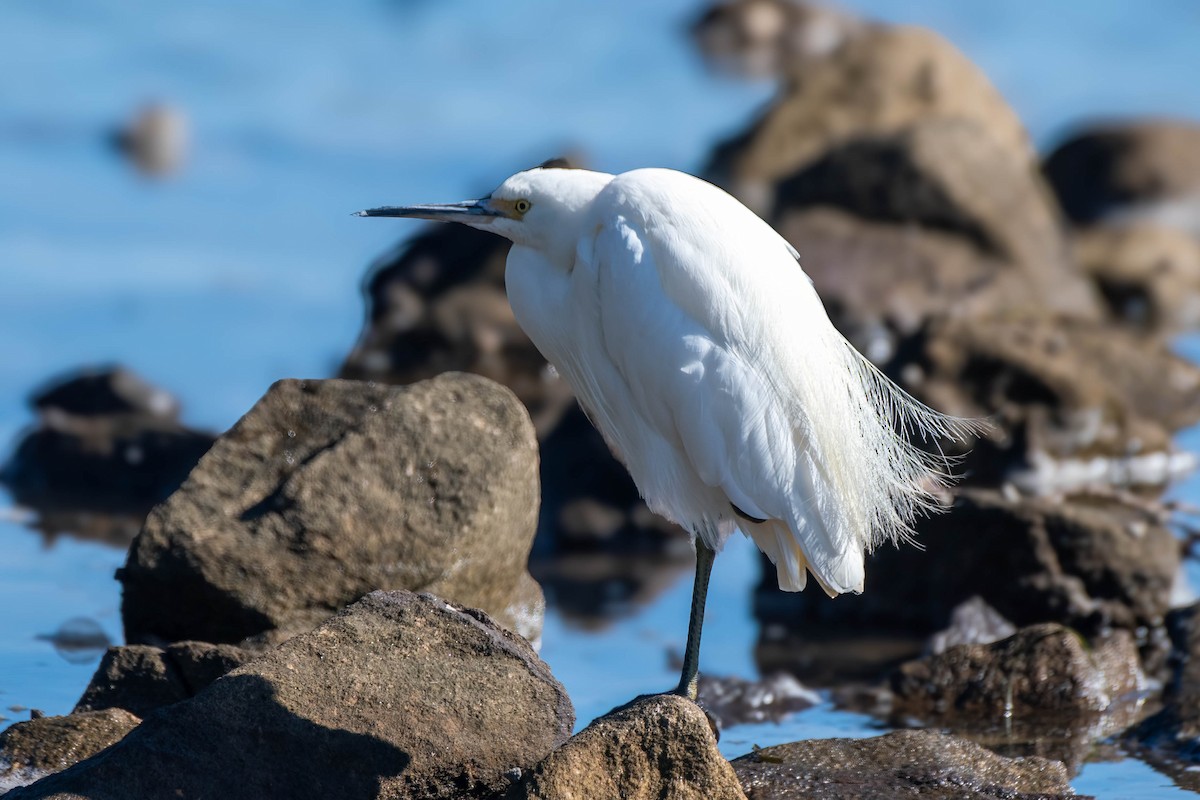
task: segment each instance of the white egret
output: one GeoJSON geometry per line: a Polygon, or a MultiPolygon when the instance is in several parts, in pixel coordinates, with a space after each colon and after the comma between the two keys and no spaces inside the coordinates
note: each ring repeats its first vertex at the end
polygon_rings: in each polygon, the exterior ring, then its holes
{"type": "Polygon", "coordinates": [[[695,700],[700,637],[713,556],[737,528],[750,537],[776,566],[779,586],[786,591],[803,590],[809,572],[829,596],[863,590],[865,550],[908,537],[915,514],[932,506],[931,490],[945,480],[944,465],[911,444],[907,434],[955,437],[960,424],[917,403],[874,368],[834,329],[792,246],[738,200],[705,181],[670,169],[641,169],[617,175],[544,166],[512,175],[487,197],[461,203],[378,208],[357,213],[362,216],[419,218],[463,223],[511,239],[504,280],[516,320],[575,392],[588,415],[632,476],[650,508],[691,532],[698,557],[680,693],[695,700]]]}

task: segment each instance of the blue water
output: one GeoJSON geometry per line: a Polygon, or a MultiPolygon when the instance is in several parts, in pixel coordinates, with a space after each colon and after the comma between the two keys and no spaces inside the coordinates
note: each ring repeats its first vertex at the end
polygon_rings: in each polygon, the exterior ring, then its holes
{"type": "MultiPolygon", "coordinates": [[[[580,150],[594,167],[616,171],[649,164],[696,170],[715,140],[737,131],[772,92],[772,85],[717,78],[702,68],[683,32],[700,5],[682,0],[492,4],[421,0],[166,3],[9,0],[0,6],[0,392],[0,449],[32,420],[23,402],[30,389],[56,372],[86,363],[119,360],[182,398],[188,423],[217,430],[227,428],[278,377],[328,377],[352,344],[363,314],[358,285],[369,261],[413,229],[412,224],[351,218],[349,211],[382,204],[479,196],[513,171],[565,151],[580,150]],[[104,134],[152,98],[181,107],[190,122],[191,151],[182,173],[160,182],[140,177],[106,148],[104,134]]],[[[1080,118],[1099,114],[1200,114],[1200,48],[1194,47],[1200,7],[1189,0],[1039,4],[989,4],[944,0],[864,0],[850,5],[870,15],[931,26],[945,33],[988,73],[1044,146],[1080,118]]],[[[39,638],[72,617],[93,618],[114,641],[119,640],[118,593],[112,573],[124,556],[109,547],[62,538],[50,545],[0,511],[0,717],[24,718],[9,706],[69,711],[95,665],[69,663],[39,638]]],[[[570,691],[582,722],[639,693],[667,688],[675,677],[666,653],[682,648],[690,581],[685,576],[652,604],[598,633],[581,633],[550,612],[543,654],[570,691]]],[[[752,551],[739,540],[717,563],[703,654],[708,671],[753,676],[749,593],[758,573],[752,551]]],[[[805,736],[877,734],[874,722],[823,707],[801,713],[786,724],[727,730],[722,745],[728,755],[805,736]]],[[[1076,785],[1102,797],[1151,796],[1169,781],[1136,761],[1087,766],[1076,785]]],[[[1200,484],[1188,483],[1180,496],[1200,499],[1200,484]]]]}

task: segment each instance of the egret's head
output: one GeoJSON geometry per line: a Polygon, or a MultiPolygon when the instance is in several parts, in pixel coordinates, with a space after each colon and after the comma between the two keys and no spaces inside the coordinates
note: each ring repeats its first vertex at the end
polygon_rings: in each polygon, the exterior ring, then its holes
{"type": "Polygon", "coordinates": [[[553,261],[570,262],[573,258],[585,209],[613,176],[609,174],[577,169],[556,168],[544,166],[514,174],[489,195],[478,200],[455,203],[376,208],[358,212],[358,216],[401,217],[457,222],[504,236],[514,242],[540,251],[553,261]]]}

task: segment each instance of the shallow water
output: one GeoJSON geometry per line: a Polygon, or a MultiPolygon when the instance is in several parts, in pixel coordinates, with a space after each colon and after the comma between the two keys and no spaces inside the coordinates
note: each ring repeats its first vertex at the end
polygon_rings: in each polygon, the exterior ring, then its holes
{"type": "MultiPolygon", "coordinates": [[[[349,217],[357,207],[478,196],[513,170],[578,147],[596,167],[616,171],[647,164],[697,169],[714,140],[737,130],[773,88],[713,77],[702,69],[681,32],[699,5],[683,0],[590,4],[471,4],[378,0],[182,4],[25,1],[0,7],[0,263],[0,449],[31,421],[23,400],[34,386],[57,372],[90,362],[119,360],[182,397],[189,424],[226,429],[278,377],[327,377],[353,343],[363,313],[358,284],[368,263],[414,227],[349,217]],[[107,149],[102,137],[143,102],[154,97],[176,103],[190,119],[192,148],[182,174],[158,183],[139,176],[107,149]]],[[[1163,0],[1153,11],[1129,0],[1037,6],[867,0],[850,5],[892,20],[927,24],[947,34],[993,78],[1043,144],[1079,117],[1113,112],[1200,114],[1194,80],[1200,61],[1192,36],[1200,11],[1190,0],[1163,0]]],[[[96,664],[78,653],[66,660],[45,637],[73,618],[91,618],[112,641],[120,641],[119,592],[112,575],[124,553],[105,545],[63,536],[49,543],[23,525],[0,494],[0,717],[0,727],[28,715],[17,706],[64,714],[73,705],[96,664]]],[[[573,628],[552,610],[546,622],[543,653],[575,701],[580,724],[637,694],[669,688],[677,676],[668,659],[683,646],[691,578],[684,574],[654,601],[596,633],[573,628]]],[[[703,659],[708,672],[753,677],[756,629],[748,608],[758,566],[750,546],[737,539],[716,564],[703,659]]],[[[730,729],[721,740],[726,755],[810,736],[868,736],[883,732],[873,720],[822,705],[785,721],[730,729]]],[[[1163,776],[1136,760],[1085,765],[1076,788],[1107,798],[1182,796],[1163,776]]],[[[1178,496],[1200,502],[1200,484],[1193,479],[1175,490],[1178,496]]],[[[1200,447],[1200,436],[1189,432],[1183,443],[1200,447]]]]}

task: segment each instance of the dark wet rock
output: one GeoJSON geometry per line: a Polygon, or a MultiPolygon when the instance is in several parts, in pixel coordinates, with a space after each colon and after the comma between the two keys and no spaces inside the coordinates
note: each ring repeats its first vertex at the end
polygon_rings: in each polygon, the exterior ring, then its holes
{"type": "Polygon", "coordinates": [[[157,708],[185,699],[189,694],[179,675],[169,664],[162,649],[146,645],[132,645],[110,648],[102,660],[96,672],[73,711],[80,712],[117,708],[124,709],[142,717],[157,708]]]}
{"type": "Polygon", "coordinates": [[[870,739],[831,739],[803,741],[761,749],[732,762],[749,800],[893,800],[897,798],[941,798],[959,800],[1048,800],[1059,797],[1076,797],[1069,786],[1067,772],[1061,763],[1038,758],[1007,759],[966,740],[927,731],[901,731],[870,739]]]}
{"type": "Polygon", "coordinates": [[[568,798],[579,800],[618,798],[660,798],[664,800],[745,800],[736,775],[717,748],[716,741],[703,712],[692,701],[670,694],[641,698],[598,719],[553,752],[506,795],[509,800],[558,800],[568,798]]]}
{"type": "Polygon", "coordinates": [[[897,711],[926,719],[960,717],[993,719],[1005,715],[1018,718],[1041,715],[1097,714],[1108,708],[1118,697],[1144,688],[1136,647],[1129,631],[1117,631],[1090,644],[1076,633],[1060,625],[1050,623],[1025,627],[1014,635],[993,644],[966,644],[954,646],[942,653],[907,663],[891,674],[890,683],[897,711]]]}
{"type": "Polygon", "coordinates": [[[901,633],[908,632],[922,638],[947,626],[955,606],[976,595],[1018,626],[1057,621],[1093,637],[1114,626],[1140,635],[1163,624],[1180,559],[1178,542],[1162,521],[1142,507],[1115,496],[1082,495],[1069,498],[1010,497],[993,490],[963,489],[957,492],[950,510],[918,522],[917,539],[924,549],[908,546],[880,548],[868,558],[866,591],[860,596],[844,595],[832,600],[814,593],[782,593],[777,590],[773,573],[766,569],[755,599],[755,614],[765,626],[757,660],[762,671],[785,670],[814,683],[812,649],[824,642],[831,657],[865,659],[872,670],[886,669],[894,660],[912,658],[920,648],[920,639],[910,641],[907,653],[901,633]],[[881,657],[869,637],[887,634],[895,645],[881,657]],[[809,649],[788,646],[786,630],[794,630],[809,649]],[[856,641],[868,642],[864,652],[854,653],[851,648],[856,641]]]}
{"type": "Polygon", "coordinates": [[[1045,158],[1044,171],[1068,216],[1077,223],[1088,224],[1112,217],[1150,219],[1200,235],[1200,125],[1194,122],[1165,120],[1133,120],[1084,128],[1071,136],[1045,158]]]}
{"type": "Polygon", "coordinates": [[[1126,734],[1126,741],[1175,778],[1180,785],[1193,791],[1200,791],[1200,779],[1194,766],[1200,763],[1200,603],[1173,611],[1167,618],[1167,627],[1172,641],[1171,674],[1164,692],[1162,709],[1126,734]]]}
{"type": "Polygon", "coordinates": [[[867,23],[833,6],[797,0],[723,0],[708,8],[690,27],[693,39],[710,67],[749,77],[775,76],[785,73],[789,67],[827,57],[867,27],[867,23]]]}
{"type": "Polygon", "coordinates": [[[124,127],[114,133],[111,138],[113,146],[129,160],[142,174],[152,177],[164,177],[178,171],[186,158],[188,147],[188,122],[184,113],[178,108],[162,102],[153,102],[142,107],[124,127]]]}
{"type": "Polygon", "coordinates": [[[710,676],[702,673],[699,680],[699,704],[716,722],[721,729],[749,723],[779,722],[793,713],[809,708],[821,702],[820,696],[786,673],[774,673],[755,682],[733,676],[710,676]]]}
{"type": "Polygon", "coordinates": [[[75,417],[108,417],[116,415],[135,415],[174,420],[178,418],[180,407],[178,400],[164,390],[154,386],[126,368],[118,366],[81,369],[66,379],[56,379],[35,393],[29,402],[42,415],[67,415],[75,417]]]}
{"type": "Polygon", "coordinates": [[[506,389],[478,376],[450,374],[403,388],[339,380],[278,382],[205,456],[180,490],[151,513],[120,574],[123,585],[122,613],[128,642],[194,640],[234,643],[278,628],[290,632],[306,629],[376,587],[427,591],[490,612],[503,624],[534,640],[540,632],[543,597],[525,569],[538,509],[537,444],[525,410],[506,389]]]}
{"type": "Polygon", "coordinates": [[[1016,630],[1014,625],[979,596],[974,596],[957,605],[951,613],[949,626],[931,636],[927,646],[930,653],[939,654],[957,645],[991,644],[1015,634],[1016,630]]]}
{"type": "Polygon", "coordinates": [[[836,325],[875,359],[887,356],[893,343],[881,333],[910,334],[929,317],[949,312],[961,317],[1038,307],[1084,318],[1100,318],[1098,293],[1070,260],[1066,238],[1048,193],[1028,160],[992,141],[987,130],[971,120],[932,117],[892,132],[838,143],[809,165],[779,181],[774,210],[774,226],[799,249],[802,263],[822,296],[836,325]]]}
{"type": "Polygon", "coordinates": [[[558,377],[518,326],[507,303],[503,274],[509,242],[501,237],[462,226],[438,225],[425,229],[374,265],[363,287],[368,309],[365,329],[340,370],[340,377],[405,385],[451,370],[480,374],[508,386],[528,408],[540,441],[542,496],[538,535],[529,566],[554,602],[568,609],[572,618],[593,626],[657,591],[661,575],[687,563],[691,552],[682,531],[649,513],[629,475],[584,416],[565,382],[558,377]],[[580,559],[587,562],[586,576],[575,568],[580,559]]]}
{"type": "Polygon", "coordinates": [[[231,670],[250,660],[255,654],[234,646],[190,641],[172,643],[164,649],[147,645],[131,645],[115,647],[108,650],[73,713],[113,708],[125,709],[141,717],[160,707],[174,703],[192,696],[231,670]]]}
{"type": "Polygon", "coordinates": [[[160,710],[112,749],[10,796],[14,799],[85,796],[92,799],[152,797],[292,798],[296,797],[387,798],[450,798],[491,797],[509,785],[508,772],[529,769],[569,736],[575,718],[565,691],[523,639],[501,628],[480,612],[451,605],[435,597],[401,592],[374,592],[308,633],[299,635],[262,657],[239,668],[190,699],[160,710]]]}
{"type": "MultiPolygon", "coordinates": [[[[121,366],[81,370],[53,381],[30,399],[39,416],[39,423],[21,438],[8,462],[0,468],[0,480],[10,488],[16,502],[43,514],[38,524],[45,527],[58,516],[88,513],[130,515],[139,520],[151,507],[174,491],[214,440],[210,434],[189,429],[178,422],[178,402],[167,393],[152,386],[121,366]]],[[[70,520],[62,520],[67,533],[75,530],[70,520]]]]}
{"type": "Polygon", "coordinates": [[[107,709],[102,711],[39,718],[17,723],[0,733],[0,794],[15,787],[24,785],[64,769],[101,751],[118,741],[141,723],[137,717],[122,709],[107,709]]]}
{"type": "Polygon", "coordinates": [[[1142,332],[1166,334],[1193,329],[1200,325],[1200,240],[1182,231],[1159,225],[1143,223],[1127,225],[1098,226],[1080,231],[1075,235],[1075,258],[1100,289],[1111,318],[1142,332]]]}
{"type": "Polygon", "coordinates": [[[964,118],[973,121],[1014,158],[1032,165],[1033,151],[1020,120],[978,68],[942,37],[921,28],[880,26],[867,29],[823,60],[801,62],[791,68],[779,98],[743,133],[718,146],[704,174],[760,212],[770,208],[776,182],[794,174],[838,144],[857,137],[890,134],[925,118],[964,118]]]}
{"type": "Polygon", "coordinates": [[[1171,352],[1166,345],[1106,325],[1030,312],[1005,314],[934,320],[903,342],[888,369],[911,393],[932,406],[964,417],[987,417],[994,423],[968,455],[963,466],[970,482],[995,484],[1008,481],[1027,492],[1042,494],[1091,486],[1161,486],[1194,465],[1194,457],[1174,450],[1171,434],[1200,420],[1200,368],[1171,352]]]}

